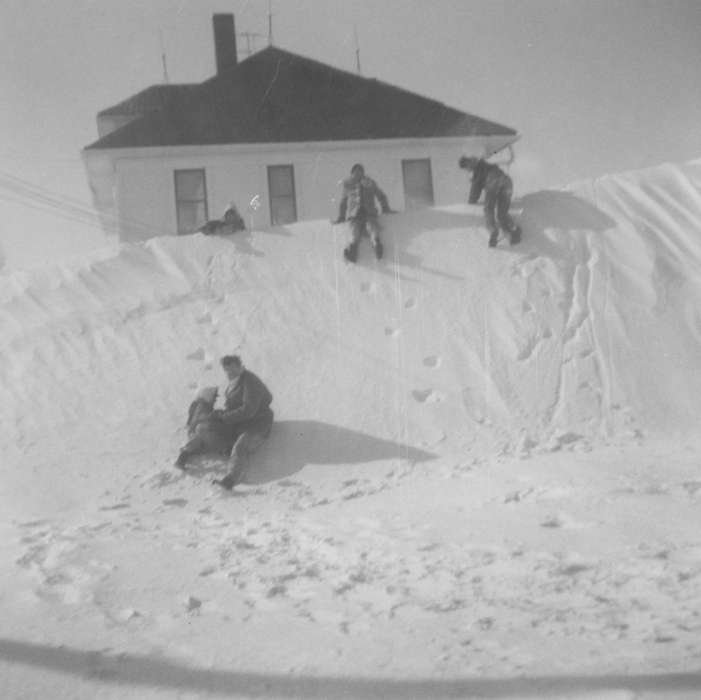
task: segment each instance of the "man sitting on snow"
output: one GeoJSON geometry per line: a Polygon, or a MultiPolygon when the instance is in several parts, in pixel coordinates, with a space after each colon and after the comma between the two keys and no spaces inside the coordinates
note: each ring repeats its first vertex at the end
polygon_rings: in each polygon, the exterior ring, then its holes
{"type": "Polygon", "coordinates": [[[267,439],[272,427],[274,415],[270,407],[273,397],[263,382],[252,372],[244,368],[240,358],[236,355],[226,355],[220,361],[229,381],[225,394],[224,410],[214,409],[207,420],[195,426],[194,435],[182,449],[174,466],[183,469],[192,455],[208,451],[229,452],[229,472],[221,479],[214,482],[229,490],[241,479],[248,464],[250,455],[267,439]]]}
{"type": "Polygon", "coordinates": [[[476,205],[483,190],[485,191],[484,210],[486,226],[490,234],[489,243],[490,248],[497,246],[499,226],[509,235],[511,245],[518,243],[521,237],[521,229],[515,223],[509,213],[509,209],[513,192],[513,184],[511,178],[496,165],[479,158],[462,156],[459,160],[459,167],[472,172],[472,181],[468,202],[476,205]]]}
{"type": "Polygon", "coordinates": [[[339,215],[334,223],[340,223],[347,220],[351,223],[352,242],[344,249],[344,257],[351,262],[356,262],[359,243],[361,238],[364,234],[369,235],[376,257],[380,259],[383,253],[383,247],[379,237],[380,229],[375,199],[379,201],[383,213],[392,213],[386,196],[373,179],[365,175],[364,168],[360,163],[353,165],[350,176],[343,181],[342,194],[339,206],[339,215]]]}

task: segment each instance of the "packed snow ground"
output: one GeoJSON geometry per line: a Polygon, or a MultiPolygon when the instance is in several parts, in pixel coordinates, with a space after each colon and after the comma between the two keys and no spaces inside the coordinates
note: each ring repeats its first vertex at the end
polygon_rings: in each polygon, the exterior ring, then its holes
{"type": "Polygon", "coordinates": [[[357,267],[341,262],[346,228],[317,221],[226,237],[159,238],[102,256],[0,275],[0,531],[4,544],[0,568],[0,696],[10,698],[146,698],[224,696],[298,698],[517,697],[694,698],[701,694],[701,477],[698,426],[701,404],[701,161],[608,177],[523,197],[514,205],[525,232],[522,245],[488,250],[480,207],[458,206],[385,218],[386,259],[378,264],[364,245],[357,267]],[[171,466],[183,441],[186,409],[198,387],[225,383],[217,358],[235,351],[272,389],[277,422],[243,485],[228,495],[209,483],[225,466],[215,457],[200,458],[185,475],[171,466]]]}

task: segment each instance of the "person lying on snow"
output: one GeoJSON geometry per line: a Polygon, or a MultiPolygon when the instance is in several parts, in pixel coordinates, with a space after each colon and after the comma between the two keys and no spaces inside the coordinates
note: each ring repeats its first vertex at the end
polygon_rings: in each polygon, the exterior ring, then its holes
{"type": "Polygon", "coordinates": [[[208,235],[221,233],[224,234],[245,230],[245,224],[242,217],[233,203],[230,203],[224,214],[222,219],[212,220],[206,222],[198,231],[204,234],[208,235]]]}
{"type": "Polygon", "coordinates": [[[483,189],[485,193],[484,204],[484,213],[486,226],[490,234],[488,247],[495,247],[498,240],[499,226],[509,236],[511,245],[517,244],[521,238],[521,229],[512,219],[509,212],[513,190],[513,184],[511,178],[496,165],[479,158],[462,156],[458,161],[459,167],[472,172],[472,180],[468,202],[475,205],[478,201],[483,189]]]}
{"type": "Polygon", "coordinates": [[[351,262],[356,262],[360,240],[363,235],[369,235],[377,260],[383,256],[383,247],[380,237],[380,228],[375,200],[379,201],[383,213],[392,213],[387,197],[374,180],[366,175],[362,164],[357,163],[352,167],[350,176],[343,181],[338,218],[332,223],[340,223],[346,220],[350,222],[352,238],[350,243],[344,250],[344,257],[351,262]]]}
{"type": "Polygon", "coordinates": [[[271,406],[272,394],[258,376],[244,367],[238,355],[228,355],[221,358],[221,365],[229,381],[224,394],[224,409],[213,409],[208,417],[195,425],[194,433],[182,449],[175,463],[176,467],[184,470],[191,456],[209,451],[229,453],[229,472],[222,478],[214,482],[229,490],[241,480],[249,463],[250,455],[262,445],[269,435],[272,427],[274,416],[271,406]]]}

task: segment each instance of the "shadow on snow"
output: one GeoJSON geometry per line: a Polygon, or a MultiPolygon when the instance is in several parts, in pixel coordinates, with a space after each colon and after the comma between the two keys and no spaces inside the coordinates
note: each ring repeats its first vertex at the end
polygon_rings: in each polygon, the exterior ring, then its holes
{"type": "MultiPolygon", "coordinates": [[[[309,464],[326,465],[343,465],[393,460],[401,460],[413,463],[428,461],[436,458],[435,454],[394,441],[375,437],[358,431],[314,420],[283,420],[275,422],[269,439],[251,458],[251,462],[245,478],[247,484],[260,484],[291,476],[309,464]]],[[[211,459],[206,457],[193,461],[188,468],[188,473],[197,476],[203,476],[214,469],[221,470],[223,457],[217,465],[211,465],[211,459]]]]}
{"type": "Polygon", "coordinates": [[[229,670],[197,669],[166,658],[131,654],[109,654],[99,651],[89,651],[63,646],[58,647],[0,638],[0,661],[71,675],[85,681],[93,681],[103,684],[171,689],[183,692],[225,693],[229,696],[332,699],[349,697],[368,700],[415,697],[547,698],[560,696],[565,693],[612,690],[639,692],[690,691],[701,690],[701,671],[669,673],[542,676],[509,678],[403,679],[300,675],[229,670]]]}

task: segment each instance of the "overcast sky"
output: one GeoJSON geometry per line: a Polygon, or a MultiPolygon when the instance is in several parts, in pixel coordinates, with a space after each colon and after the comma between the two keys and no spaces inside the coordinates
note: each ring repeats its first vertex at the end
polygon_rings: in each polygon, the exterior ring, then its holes
{"type": "MultiPolygon", "coordinates": [[[[362,72],[514,128],[522,134],[513,168],[517,194],[605,173],[701,157],[701,0],[342,0],[273,0],[273,41],[278,46],[348,70],[355,70],[354,25],[359,39],[362,72]]],[[[0,4],[0,176],[9,174],[72,199],[90,202],[79,150],[96,139],[95,113],[164,78],[161,54],[165,49],[170,82],[200,82],[215,73],[211,18],[214,12],[234,12],[237,31],[259,33],[251,45],[261,49],[267,44],[268,0],[3,0],[0,4]]],[[[14,197],[0,187],[0,243],[47,230],[57,241],[72,232],[80,245],[98,235],[97,231],[7,200],[14,197]]],[[[239,37],[240,56],[245,55],[246,39],[239,37]]],[[[41,245],[52,247],[45,234],[41,245]]]]}

